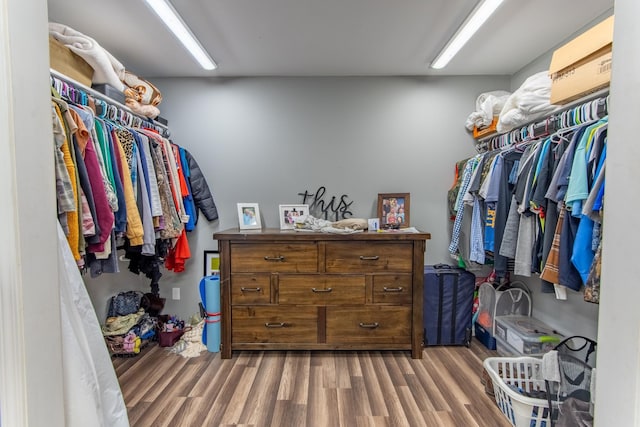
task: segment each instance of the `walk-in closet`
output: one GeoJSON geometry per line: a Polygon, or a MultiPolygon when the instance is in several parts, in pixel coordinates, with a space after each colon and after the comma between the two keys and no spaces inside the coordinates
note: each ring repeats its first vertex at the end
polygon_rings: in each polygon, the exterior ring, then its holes
{"type": "Polygon", "coordinates": [[[6,205],[0,225],[6,237],[0,271],[0,320],[6,329],[0,348],[0,426],[516,426],[561,425],[582,420],[596,426],[640,426],[640,315],[634,256],[639,234],[633,218],[638,209],[636,122],[640,89],[639,4],[632,0],[543,1],[501,0],[389,3],[360,0],[239,2],[168,0],[5,0],[0,11],[2,62],[0,125],[0,190],[6,205]],[[571,367],[585,371],[572,395],[560,374],[569,372],[563,338],[580,336],[587,343],[571,367]],[[190,53],[161,19],[172,12],[199,53],[190,53]],[[455,52],[446,52],[480,12],[488,17],[455,52]],[[591,63],[595,74],[584,78],[591,63]]]}

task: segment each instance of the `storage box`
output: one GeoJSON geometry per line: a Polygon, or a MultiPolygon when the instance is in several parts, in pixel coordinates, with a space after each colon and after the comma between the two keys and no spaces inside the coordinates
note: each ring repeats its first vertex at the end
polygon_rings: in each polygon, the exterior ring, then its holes
{"type": "Polygon", "coordinates": [[[92,78],[94,71],[92,67],[82,58],[74,53],[68,48],[57,40],[50,36],[49,39],[49,46],[50,68],[51,68],[68,77],[88,87],[91,87],[92,78]]]}
{"type": "Polygon", "coordinates": [[[474,126],[473,133],[473,137],[476,139],[482,138],[493,133],[497,132],[497,129],[498,117],[494,117],[490,125],[486,126],[488,127],[480,128],[474,126]]]}
{"type": "Polygon", "coordinates": [[[120,90],[108,84],[92,84],[91,88],[105,95],[111,99],[116,101],[125,106],[125,97],[124,93],[120,90]]]}
{"type": "Polygon", "coordinates": [[[518,355],[540,355],[554,348],[563,338],[561,334],[548,325],[535,318],[526,316],[496,316],[495,335],[497,343],[497,348],[500,353],[501,344],[506,353],[518,355]]]}
{"type": "MultiPolygon", "coordinates": [[[[496,350],[498,354],[502,357],[519,357],[525,355],[515,349],[505,341],[499,338],[495,338],[496,344],[496,350]]],[[[526,356],[535,357],[542,357],[544,353],[535,353],[531,354],[526,354],[526,356]]]]}
{"type": "Polygon", "coordinates": [[[154,120],[159,123],[165,126],[168,126],[168,120],[161,116],[157,116],[154,120]]]}
{"type": "Polygon", "coordinates": [[[476,322],[474,325],[474,331],[476,338],[490,350],[496,350],[496,340],[490,332],[482,326],[476,322]]]}
{"type": "Polygon", "coordinates": [[[608,86],[610,81],[613,37],[614,17],[611,16],[558,49],[553,54],[549,70],[549,74],[552,81],[550,104],[564,104],[604,88],[608,86]]]}

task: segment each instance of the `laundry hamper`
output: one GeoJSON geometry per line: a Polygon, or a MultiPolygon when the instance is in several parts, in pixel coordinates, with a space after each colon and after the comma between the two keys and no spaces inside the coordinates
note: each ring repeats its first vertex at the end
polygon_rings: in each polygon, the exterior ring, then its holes
{"type": "Polygon", "coordinates": [[[546,393],[546,387],[542,372],[542,359],[525,356],[523,357],[491,357],[484,360],[483,364],[492,381],[494,389],[494,396],[498,407],[514,427],[550,427],[550,413],[546,393]]]}
{"type": "Polygon", "coordinates": [[[515,281],[507,284],[499,285],[488,282],[482,283],[478,289],[478,309],[474,316],[473,322],[476,336],[485,346],[491,350],[496,350],[496,317],[507,315],[518,315],[531,316],[532,304],[529,290],[523,282],[515,281]]]}

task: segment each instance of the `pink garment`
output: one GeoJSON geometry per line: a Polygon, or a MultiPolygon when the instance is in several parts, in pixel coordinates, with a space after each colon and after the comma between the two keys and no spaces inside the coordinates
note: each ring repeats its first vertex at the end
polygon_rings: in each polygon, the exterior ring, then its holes
{"type": "Polygon", "coordinates": [[[82,226],[83,236],[88,237],[94,236],[96,234],[95,225],[90,209],[89,205],[84,192],[80,188],[81,194],[82,222],[82,226]]]}
{"type": "Polygon", "coordinates": [[[89,252],[104,252],[104,242],[111,236],[111,232],[114,226],[115,220],[113,212],[110,207],[107,198],[103,180],[96,152],[95,151],[93,141],[89,139],[89,143],[86,145],[84,159],[94,197],[96,213],[100,230],[100,236],[99,243],[95,244],[91,244],[86,247],[89,252]]]}

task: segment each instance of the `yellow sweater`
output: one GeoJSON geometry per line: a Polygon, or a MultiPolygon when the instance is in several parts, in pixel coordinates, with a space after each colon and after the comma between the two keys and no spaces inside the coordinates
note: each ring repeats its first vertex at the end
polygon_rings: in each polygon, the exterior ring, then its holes
{"type": "MultiPolygon", "coordinates": [[[[81,259],[79,248],[80,237],[79,226],[79,219],[78,215],[79,209],[79,201],[76,177],[76,168],[71,156],[68,139],[66,133],[63,132],[64,142],[61,147],[64,157],[64,161],[70,177],[75,201],[76,203],[76,211],[66,212],[67,218],[67,224],[69,232],[67,238],[70,248],[75,260],[77,261],[81,259]]],[[[59,122],[62,129],[64,129],[64,121],[61,110],[57,104],[54,101],[52,104],[55,109],[56,118],[59,122]]]]}

